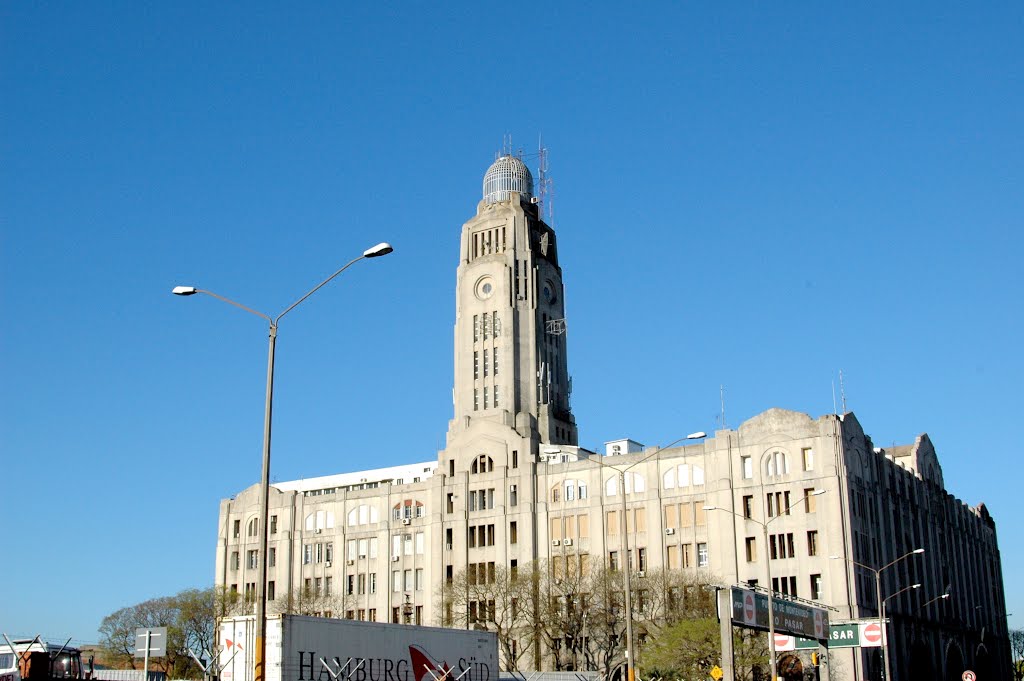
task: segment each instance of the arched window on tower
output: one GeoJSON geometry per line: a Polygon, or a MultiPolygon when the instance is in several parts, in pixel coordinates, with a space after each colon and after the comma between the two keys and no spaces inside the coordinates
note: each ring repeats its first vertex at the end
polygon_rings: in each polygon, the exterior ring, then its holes
{"type": "Polygon", "coordinates": [[[767,477],[776,477],[788,474],[788,458],[786,453],[782,451],[774,451],[767,457],[766,468],[766,473],[767,477]]]}
{"type": "Polygon", "coordinates": [[[484,453],[475,458],[471,466],[471,473],[478,474],[492,472],[494,467],[493,459],[484,453]]]}

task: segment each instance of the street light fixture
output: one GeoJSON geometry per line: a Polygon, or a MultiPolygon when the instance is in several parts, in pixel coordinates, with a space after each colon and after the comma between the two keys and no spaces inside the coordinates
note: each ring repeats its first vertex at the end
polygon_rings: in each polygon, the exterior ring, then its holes
{"type": "MultiPolygon", "coordinates": [[[[778,677],[777,670],[774,617],[774,589],[772,583],[769,547],[768,525],[775,520],[786,515],[794,507],[802,503],[808,498],[818,496],[827,492],[827,490],[822,489],[812,491],[806,494],[795,503],[788,505],[784,511],[780,508],[777,515],[764,521],[759,521],[736,513],[729,509],[715,506],[704,506],[704,511],[722,511],[747,521],[760,525],[763,531],[763,537],[765,556],[766,586],[768,593],[769,652],[772,681],[777,681],[778,677]]],[[[762,498],[764,496],[762,483],[762,498]]]]}
{"type": "Polygon", "coordinates": [[[261,538],[258,561],[257,604],[256,618],[257,622],[254,668],[254,681],[263,681],[266,677],[264,660],[265,656],[267,589],[268,518],[273,389],[276,338],[279,322],[285,315],[355,263],[363,259],[379,257],[394,252],[390,243],[382,242],[364,251],[362,255],[350,261],[320,283],[275,317],[270,316],[215,293],[192,286],[175,286],[171,293],[181,296],[189,296],[201,293],[218,299],[267,320],[269,324],[269,344],[266,389],[262,467],[260,488],[258,530],[261,538]]]}
{"type": "Polygon", "coordinates": [[[624,600],[626,623],[626,681],[634,681],[634,648],[632,626],[631,577],[627,529],[626,479],[625,473],[663,451],[683,441],[707,438],[706,432],[699,431],[673,441],[667,445],[655,448],[651,453],[626,467],[620,468],[595,459],[589,459],[602,467],[611,468],[619,473],[619,491],[622,502],[621,507],[620,540],[623,555],[622,560],[624,572],[624,600]]]}
{"type": "Polygon", "coordinates": [[[918,548],[900,556],[882,567],[877,569],[842,556],[833,555],[829,558],[833,560],[844,560],[855,566],[868,570],[874,574],[876,583],[876,600],[878,604],[879,624],[882,635],[882,643],[881,650],[886,681],[891,680],[890,658],[888,650],[884,611],[885,611],[885,600],[910,589],[919,588],[920,584],[905,588],[882,600],[881,576],[884,571],[911,556],[925,553],[925,548],[918,548]]]}

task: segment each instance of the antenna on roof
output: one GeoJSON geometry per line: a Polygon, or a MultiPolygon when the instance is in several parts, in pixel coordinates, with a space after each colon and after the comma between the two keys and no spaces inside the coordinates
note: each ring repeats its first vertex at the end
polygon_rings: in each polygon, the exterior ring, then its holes
{"type": "Polygon", "coordinates": [[[841,398],[843,411],[843,415],[847,413],[847,405],[844,386],[843,375],[842,369],[839,372],[840,388],[841,398]]]}
{"type": "Polygon", "coordinates": [[[543,144],[541,135],[540,134],[538,139],[539,175],[537,191],[539,205],[538,208],[538,215],[545,220],[545,208],[547,211],[547,216],[546,221],[549,226],[553,226],[553,182],[549,175],[549,169],[548,150],[543,144]]]}
{"type": "Polygon", "coordinates": [[[726,430],[726,414],[724,396],[724,384],[720,384],[720,391],[721,413],[721,428],[726,430]]]}
{"type": "Polygon", "coordinates": [[[832,389],[833,413],[838,415],[838,410],[836,398],[835,383],[834,378],[831,383],[832,389]]]}

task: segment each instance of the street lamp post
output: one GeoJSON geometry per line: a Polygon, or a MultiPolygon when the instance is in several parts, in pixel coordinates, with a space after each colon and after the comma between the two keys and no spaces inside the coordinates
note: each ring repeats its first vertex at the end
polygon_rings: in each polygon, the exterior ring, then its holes
{"type": "MultiPolygon", "coordinates": [[[[880,614],[881,621],[885,622],[885,614],[887,601],[907,591],[918,589],[922,586],[920,582],[915,584],[905,587],[888,596],[881,601],[880,614]]],[[[887,645],[887,637],[883,629],[882,643],[885,653],[884,657],[885,675],[885,681],[890,681],[891,677],[891,658],[888,654],[887,645]]]]}
{"type": "MultiPolygon", "coordinates": [[[[918,548],[902,555],[880,568],[876,569],[848,558],[835,555],[829,557],[833,560],[842,560],[873,573],[876,581],[876,601],[878,605],[879,625],[882,635],[881,653],[885,676],[885,681],[890,681],[891,677],[884,612],[884,601],[882,597],[881,576],[884,571],[911,556],[925,553],[925,548],[918,548]]],[[[920,587],[920,583],[916,585],[905,588],[886,598],[886,600],[907,590],[920,587]]]]}
{"type": "Polygon", "coordinates": [[[634,681],[634,650],[632,626],[631,577],[627,529],[626,472],[649,459],[664,450],[686,440],[694,440],[706,438],[706,433],[702,431],[693,433],[678,439],[664,446],[656,448],[653,452],[628,466],[621,468],[593,459],[598,465],[615,470],[619,475],[619,489],[621,500],[620,542],[622,549],[622,563],[624,571],[624,603],[626,622],[626,681],[634,681]]]}
{"type": "Polygon", "coordinates": [[[758,521],[736,513],[729,509],[715,506],[705,506],[704,511],[722,511],[744,520],[754,522],[762,527],[765,557],[766,587],[768,592],[769,654],[772,681],[778,681],[777,668],[774,617],[774,590],[772,584],[769,545],[768,525],[773,521],[781,517],[794,507],[804,502],[808,498],[824,494],[827,490],[821,489],[812,491],[800,498],[796,503],[788,505],[784,511],[780,508],[777,515],[763,521],[758,521]]]}
{"type": "Polygon", "coordinates": [[[257,588],[257,628],[255,646],[254,681],[265,681],[265,649],[267,590],[268,517],[273,389],[276,337],[280,319],[352,265],[361,260],[383,256],[393,252],[392,246],[385,242],[367,249],[362,255],[350,261],[320,283],[274,318],[213,292],[190,286],[176,286],[171,292],[177,295],[189,296],[201,293],[221,300],[267,320],[269,324],[269,342],[265,402],[263,448],[257,530],[261,539],[258,561],[257,588]]]}

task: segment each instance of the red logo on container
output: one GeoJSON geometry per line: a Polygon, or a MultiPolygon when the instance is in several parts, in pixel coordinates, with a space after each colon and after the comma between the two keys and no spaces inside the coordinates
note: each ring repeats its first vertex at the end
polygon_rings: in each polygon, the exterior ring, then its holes
{"type": "Polygon", "coordinates": [[[870,643],[878,643],[882,637],[881,627],[876,623],[870,623],[865,626],[863,630],[863,634],[866,641],[870,643]]]}
{"type": "Polygon", "coordinates": [[[745,598],[745,604],[744,611],[745,617],[748,622],[752,622],[755,616],[755,612],[754,599],[752,594],[747,594],[745,598]]]}

